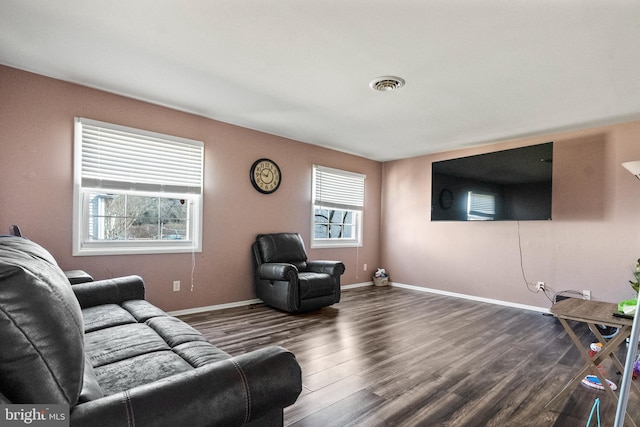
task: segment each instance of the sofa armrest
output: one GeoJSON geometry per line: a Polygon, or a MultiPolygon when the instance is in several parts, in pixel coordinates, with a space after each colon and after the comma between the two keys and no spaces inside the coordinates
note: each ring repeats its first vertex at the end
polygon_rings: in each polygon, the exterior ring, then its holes
{"type": "Polygon", "coordinates": [[[316,260],[314,261],[308,261],[307,266],[308,270],[312,272],[329,274],[336,277],[342,275],[345,271],[345,266],[343,262],[339,261],[316,260]]]}
{"type": "Polygon", "coordinates": [[[283,408],[294,403],[301,391],[301,370],[293,354],[280,347],[272,346],[208,365],[119,393],[78,405],[71,412],[71,426],[104,427],[133,425],[165,427],[172,427],[182,425],[191,427],[221,425],[228,426],[240,425],[253,421],[273,412],[275,408],[283,408]]]}
{"type": "Polygon", "coordinates": [[[289,281],[296,278],[298,270],[293,264],[285,263],[264,263],[257,266],[256,274],[259,279],[266,280],[270,280],[289,281]]]}
{"type": "Polygon", "coordinates": [[[144,299],[145,292],[143,279],[139,276],[126,276],[117,278],[84,283],[73,285],[72,288],[80,304],[81,308],[85,308],[105,304],[119,304],[128,300],[137,300],[144,299]]]}
{"type": "Polygon", "coordinates": [[[86,272],[82,270],[65,270],[64,273],[71,285],[74,285],[82,283],[90,282],[94,281],[93,277],[86,272]]]}

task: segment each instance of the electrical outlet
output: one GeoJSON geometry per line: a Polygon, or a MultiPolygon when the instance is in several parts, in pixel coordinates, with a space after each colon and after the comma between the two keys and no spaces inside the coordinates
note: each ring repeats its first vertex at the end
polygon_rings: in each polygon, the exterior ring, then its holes
{"type": "Polygon", "coordinates": [[[173,282],[173,291],[175,292],[180,291],[180,281],[178,280],[174,281],[173,282]]]}
{"type": "Polygon", "coordinates": [[[367,267],[368,267],[366,263],[365,263],[363,267],[363,271],[367,271],[367,267]]]}
{"type": "Polygon", "coordinates": [[[545,283],[542,281],[538,281],[536,287],[536,288],[539,292],[540,290],[544,291],[545,289],[545,283]]]}
{"type": "Polygon", "coordinates": [[[591,298],[591,291],[589,290],[583,290],[582,295],[583,295],[583,299],[588,300],[592,299],[591,298]]]}

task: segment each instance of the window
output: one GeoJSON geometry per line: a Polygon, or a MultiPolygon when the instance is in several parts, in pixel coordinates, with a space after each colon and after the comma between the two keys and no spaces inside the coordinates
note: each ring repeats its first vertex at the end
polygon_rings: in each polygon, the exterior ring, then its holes
{"type": "Polygon", "coordinates": [[[313,226],[311,247],[362,246],[362,221],[364,201],[364,187],[365,175],[351,172],[314,165],[313,170],[313,226]]]}
{"type": "Polygon", "coordinates": [[[131,254],[136,253],[167,253],[201,251],[203,158],[203,142],[145,131],[77,117],[75,123],[74,222],[73,255],[131,254]]]}
{"type": "Polygon", "coordinates": [[[467,203],[467,220],[494,220],[496,212],[496,206],[495,195],[490,194],[486,194],[469,191],[467,203]]]}

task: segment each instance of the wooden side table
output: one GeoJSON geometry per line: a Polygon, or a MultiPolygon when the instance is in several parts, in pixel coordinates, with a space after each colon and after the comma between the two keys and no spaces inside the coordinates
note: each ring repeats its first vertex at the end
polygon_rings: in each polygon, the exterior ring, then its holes
{"type": "MultiPolygon", "coordinates": [[[[617,394],[611,389],[598,367],[608,356],[620,371],[624,371],[624,366],[616,356],[615,351],[630,335],[633,322],[631,319],[616,317],[612,314],[618,311],[617,304],[576,298],[568,298],[553,305],[550,311],[560,322],[585,361],[585,365],[579,372],[545,407],[549,406],[572,391],[585,375],[590,374],[596,375],[604,389],[606,394],[612,398],[614,402],[618,402],[617,394]],[[591,358],[589,348],[584,346],[567,320],[586,323],[591,331],[603,345],[602,349],[591,358]],[[604,339],[596,326],[602,324],[618,328],[619,332],[609,340],[604,339]]],[[[636,384],[632,383],[631,389],[640,397],[640,390],[636,384]]],[[[636,424],[627,413],[626,418],[634,427],[636,424]]]]}

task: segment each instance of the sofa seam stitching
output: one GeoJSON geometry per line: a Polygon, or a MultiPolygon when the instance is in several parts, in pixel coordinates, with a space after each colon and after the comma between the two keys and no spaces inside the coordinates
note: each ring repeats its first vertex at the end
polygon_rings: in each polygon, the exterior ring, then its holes
{"type": "Polygon", "coordinates": [[[125,409],[127,420],[127,425],[132,427],[135,426],[135,417],[134,417],[132,404],[131,397],[128,390],[123,392],[123,404],[125,405],[125,409]]]}
{"type": "Polygon", "coordinates": [[[245,390],[246,398],[247,396],[245,418],[244,422],[245,424],[249,422],[251,413],[251,396],[248,384],[248,381],[244,372],[240,366],[235,360],[232,359],[230,360],[238,372],[242,380],[245,390]]]}

